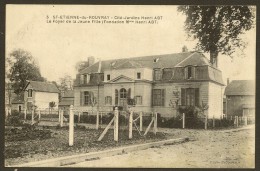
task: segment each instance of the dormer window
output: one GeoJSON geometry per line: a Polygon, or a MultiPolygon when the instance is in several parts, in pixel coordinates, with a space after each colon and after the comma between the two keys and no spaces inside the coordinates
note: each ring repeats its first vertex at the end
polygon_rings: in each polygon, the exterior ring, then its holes
{"type": "Polygon", "coordinates": [[[141,73],[139,71],[137,74],[137,79],[141,79],[141,73]]]}
{"type": "Polygon", "coordinates": [[[161,78],[162,74],[160,69],[156,69],[155,71],[154,69],[154,80],[156,81],[161,80],[161,78]]]}
{"type": "Polygon", "coordinates": [[[32,97],[32,89],[28,89],[28,97],[32,97]]]}
{"type": "Polygon", "coordinates": [[[187,66],[185,69],[185,78],[188,79],[194,79],[195,77],[195,67],[193,66],[187,66]]]}
{"type": "Polygon", "coordinates": [[[107,77],[107,81],[111,80],[110,79],[110,74],[108,74],[107,77]]]}

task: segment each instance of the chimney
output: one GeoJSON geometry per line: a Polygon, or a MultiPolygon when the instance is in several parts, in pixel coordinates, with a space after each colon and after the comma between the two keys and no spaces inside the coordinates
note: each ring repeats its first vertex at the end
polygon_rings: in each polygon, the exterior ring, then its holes
{"type": "Polygon", "coordinates": [[[228,77],[227,79],[227,84],[228,86],[230,81],[228,77]]]}
{"type": "Polygon", "coordinates": [[[95,62],[95,58],[91,56],[92,57],[88,57],[88,66],[90,66],[94,64],[95,62]]]}
{"type": "Polygon", "coordinates": [[[99,60],[98,73],[101,73],[101,66],[102,68],[101,64],[101,60],[99,60]]]}

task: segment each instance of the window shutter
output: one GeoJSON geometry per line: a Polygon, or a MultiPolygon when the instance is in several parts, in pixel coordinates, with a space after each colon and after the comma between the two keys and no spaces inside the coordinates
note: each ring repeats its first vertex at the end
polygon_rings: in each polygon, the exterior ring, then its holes
{"type": "Polygon", "coordinates": [[[184,76],[185,78],[183,79],[187,79],[188,77],[188,67],[185,67],[184,72],[184,76]]]}
{"type": "Polygon", "coordinates": [[[127,98],[131,99],[131,88],[129,88],[128,91],[128,97],[127,98]]]}
{"type": "Polygon", "coordinates": [[[200,98],[199,95],[200,97],[199,92],[199,88],[196,88],[195,91],[195,104],[196,106],[200,106],[200,98]]]}
{"type": "Polygon", "coordinates": [[[186,97],[185,99],[186,95],[186,89],[182,88],[181,89],[181,105],[186,105],[186,99],[185,101],[186,97]]]}
{"type": "Polygon", "coordinates": [[[165,89],[162,89],[161,92],[161,106],[164,106],[165,104],[165,89]]]}
{"type": "Polygon", "coordinates": [[[115,89],[115,105],[118,105],[118,91],[119,90],[115,89]]]}
{"type": "Polygon", "coordinates": [[[83,93],[85,92],[80,92],[80,106],[83,106],[83,100],[84,94],[83,93]]]}

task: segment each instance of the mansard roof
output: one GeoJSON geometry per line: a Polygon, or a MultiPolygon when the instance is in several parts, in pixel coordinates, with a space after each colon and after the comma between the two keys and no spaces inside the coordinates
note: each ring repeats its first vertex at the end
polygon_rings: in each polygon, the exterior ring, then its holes
{"type": "Polygon", "coordinates": [[[95,73],[98,72],[99,67],[101,66],[100,72],[104,72],[105,70],[122,69],[137,67],[144,67],[153,69],[154,68],[169,68],[185,66],[190,65],[195,65],[199,66],[206,65],[212,66],[209,61],[203,54],[196,52],[182,52],[184,53],[179,53],[160,55],[155,55],[139,57],[124,58],[109,60],[101,61],[101,65],[97,62],[91,66],[88,67],[82,70],[79,74],[91,73],[95,73]]]}
{"type": "Polygon", "coordinates": [[[52,83],[44,82],[37,81],[33,81],[29,80],[31,81],[27,81],[27,83],[24,89],[26,89],[29,84],[31,85],[33,90],[36,91],[43,92],[58,93],[59,93],[59,91],[56,85],[52,83]]]}

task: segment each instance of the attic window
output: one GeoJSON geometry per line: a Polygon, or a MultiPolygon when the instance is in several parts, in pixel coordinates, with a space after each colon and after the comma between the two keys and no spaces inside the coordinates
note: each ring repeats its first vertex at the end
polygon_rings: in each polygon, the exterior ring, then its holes
{"type": "Polygon", "coordinates": [[[189,80],[192,76],[192,67],[188,67],[188,78],[189,80]]]}
{"type": "Polygon", "coordinates": [[[111,80],[110,79],[110,74],[108,74],[107,77],[107,81],[111,80]]]}
{"type": "Polygon", "coordinates": [[[28,97],[32,97],[32,89],[28,89],[28,97]]]}
{"type": "Polygon", "coordinates": [[[137,74],[137,79],[141,79],[141,73],[139,71],[137,74]]]}

